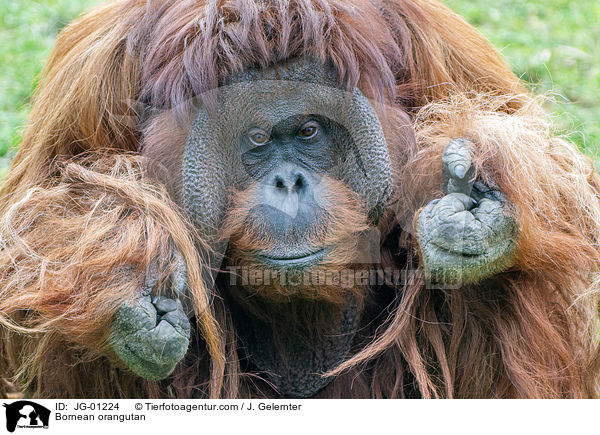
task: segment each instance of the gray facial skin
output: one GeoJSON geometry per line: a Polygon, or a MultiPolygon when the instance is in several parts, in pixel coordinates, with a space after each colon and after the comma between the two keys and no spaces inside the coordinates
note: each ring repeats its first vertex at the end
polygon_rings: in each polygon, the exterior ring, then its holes
{"type": "Polygon", "coordinates": [[[446,184],[447,195],[428,204],[419,215],[417,225],[417,233],[426,275],[432,281],[453,285],[475,283],[490,277],[509,267],[515,253],[518,230],[517,223],[502,193],[474,179],[475,169],[472,160],[472,145],[466,140],[458,139],[451,142],[446,148],[442,156],[442,161],[446,184]]]}
{"type": "MultiPolygon", "coordinates": [[[[242,191],[252,183],[257,183],[250,219],[260,223],[266,235],[279,242],[270,251],[257,253],[255,258],[269,267],[288,267],[307,269],[319,263],[327,252],[328,247],[316,250],[306,244],[306,234],[312,228],[319,225],[328,206],[322,195],[321,176],[325,174],[343,181],[363,199],[366,213],[375,226],[385,210],[392,191],[391,164],[382,128],[373,107],[357,88],[351,93],[340,90],[331,70],[310,61],[298,61],[266,70],[253,70],[232,79],[231,83],[205,96],[190,130],[182,159],[182,207],[205,240],[216,244],[218,229],[229,206],[228,193],[232,187],[242,191]],[[300,133],[307,123],[316,123],[319,135],[309,139],[300,133]],[[254,144],[247,142],[257,128],[259,133],[254,144]]],[[[510,265],[516,246],[517,226],[506,201],[500,192],[473,180],[472,147],[470,142],[458,139],[449,144],[442,157],[447,195],[428,204],[420,213],[417,223],[417,235],[427,276],[434,281],[450,284],[477,282],[503,270],[510,265]]],[[[138,301],[120,308],[113,324],[110,341],[117,356],[138,376],[153,380],[166,378],[186,353],[190,338],[190,325],[180,300],[155,296],[156,273],[152,271],[138,301]]],[[[325,385],[314,373],[329,370],[346,356],[352,340],[356,314],[350,302],[342,317],[355,320],[331,327],[328,336],[345,335],[344,341],[324,342],[331,351],[318,350],[325,356],[318,367],[309,365],[315,354],[301,355],[305,349],[292,339],[285,358],[306,369],[290,374],[279,373],[279,387],[285,393],[297,397],[309,397],[325,385]],[[299,383],[305,386],[298,390],[294,385],[299,383]]],[[[252,343],[269,343],[267,333],[248,317],[248,330],[254,335],[246,337],[251,352],[252,343]]],[[[271,371],[278,370],[270,353],[256,351],[255,364],[268,366],[271,371]]],[[[172,279],[177,294],[185,289],[185,268],[172,279]]]]}
{"type": "MultiPolygon", "coordinates": [[[[228,188],[245,189],[253,181],[267,182],[266,177],[280,178],[287,169],[283,165],[293,165],[292,171],[302,171],[310,189],[317,188],[319,177],[325,173],[345,181],[364,201],[371,219],[375,224],[381,215],[391,194],[392,180],[390,160],[383,132],[375,111],[369,102],[357,88],[352,92],[345,92],[338,87],[337,80],[328,69],[315,63],[298,61],[276,68],[260,71],[253,70],[232,80],[230,84],[204,96],[212,105],[200,107],[191,129],[184,153],[182,168],[184,209],[207,240],[212,240],[228,207],[227,200],[228,188]],[[272,142],[266,149],[263,159],[258,154],[252,159],[244,137],[256,127],[270,135],[272,142]],[[318,121],[324,129],[324,137],[312,144],[297,138],[297,132],[302,123],[311,119],[318,121]],[[335,138],[326,136],[335,133],[326,127],[329,122],[342,127],[335,138]]],[[[256,201],[268,203],[270,199],[266,196],[256,201]]],[[[312,191],[310,196],[317,197],[319,193],[312,191]]]]}

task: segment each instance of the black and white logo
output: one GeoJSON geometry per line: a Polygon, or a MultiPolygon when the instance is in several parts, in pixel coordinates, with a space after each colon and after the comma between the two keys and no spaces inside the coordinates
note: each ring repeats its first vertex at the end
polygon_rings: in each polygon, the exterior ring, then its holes
{"type": "Polygon", "coordinates": [[[48,428],[51,411],[43,406],[31,401],[21,400],[8,404],[4,404],[6,417],[6,427],[9,432],[14,432],[16,428],[23,429],[48,428]]]}

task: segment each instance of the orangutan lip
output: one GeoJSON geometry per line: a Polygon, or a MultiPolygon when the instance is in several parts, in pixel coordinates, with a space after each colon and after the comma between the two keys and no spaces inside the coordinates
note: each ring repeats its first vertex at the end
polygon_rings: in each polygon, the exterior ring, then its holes
{"type": "Polygon", "coordinates": [[[331,247],[326,247],[314,252],[308,253],[308,254],[290,257],[275,257],[263,255],[256,255],[257,258],[268,265],[278,267],[305,267],[319,263],[331,250],[331,247]]]}

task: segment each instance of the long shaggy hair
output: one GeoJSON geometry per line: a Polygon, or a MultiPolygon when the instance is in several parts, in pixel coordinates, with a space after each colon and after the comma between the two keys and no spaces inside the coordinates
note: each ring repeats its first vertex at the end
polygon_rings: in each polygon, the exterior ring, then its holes
{"type": "MultiPolygon", "coordinates": [[[[394,168],[394,192],[389,211],[379,226],[381,267],[407,272],[404,282],[355,291],[364,297],[365,325],[357,336],[352,356],[328,374],[333,380],[317,397],[563,397],[597,397],[599,369],[596,333],[600,221],[600,181],[589,160],[567,142],[555,136],[543,113],[486,41],[450,10],[433,0],[295,0],[283,1],[121,0],[97,8],[62,31],[43,72],[23,142],[0,191],[0,396],[15,392],[39,397],[256,397],[277,395],[266,382],[243,370],[225,276],[218,277],[214,292],[203,283],[203,243],[178,207],[181,181],[175,178],[193,110],[193,98],[224,83],[233,74],[251,67],[266,67],[288,59],[309,56],[331,64],[348,90],[356,86],[377,104],[394,168]],[[517,254],[510,269],[481,284],[434,290],[423,281],[412,222],[421,207],[442,194],[441,153],[450,140],[459,136],[474,142],[478,176],[502,190],[514,208],[520,230],[517,254]],[[141,381],[123,367],[107,345],[107,331],[117,307],[134,297],[148,268],[157,266],[167,274],[175,267],[177,250],[186,262],[195,316],[195,337],[186,357],[167,381],[141,381]],[[169,176],[148,176],[153,160],[170,169],[169,176]]],[[[340,195],[340,228],[360,229],[364,223],[350,196],[340,195]]],[[[232,217],[227,228],[234,235],[240,224],[232,217]]],[[[256,242],[239,235],[239,247],[256,242]]]]}

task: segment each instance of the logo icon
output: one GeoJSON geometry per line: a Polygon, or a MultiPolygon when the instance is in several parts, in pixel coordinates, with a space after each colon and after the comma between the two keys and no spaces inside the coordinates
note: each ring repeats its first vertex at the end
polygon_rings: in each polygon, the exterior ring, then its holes
{"type": "Polygon", "coordinates": [[[9,432],[14,432],[16,428],[48,428],[51,411],[43,406],[31,401],[21,400],[8,404],[2,404],[6,409],[6,427],[9,432]]]}

